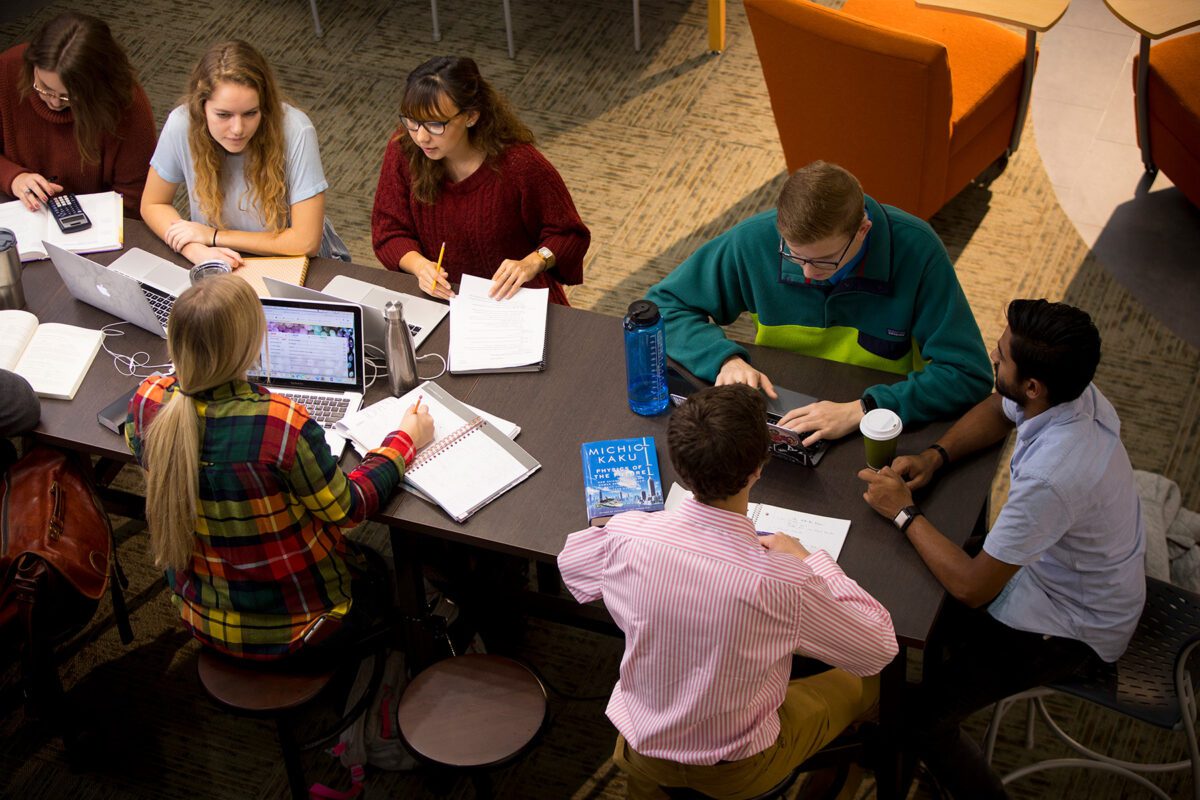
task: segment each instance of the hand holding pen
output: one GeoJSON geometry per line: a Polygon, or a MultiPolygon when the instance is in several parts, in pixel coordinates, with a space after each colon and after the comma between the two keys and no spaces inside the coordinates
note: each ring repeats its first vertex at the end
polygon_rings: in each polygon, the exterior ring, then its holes
{"type": "Polygon", "coordinates": [[[419,395],[415,404],[407,410],[400,424],[399,429],[408,434],[412,440],[414,448],[418,450],[432,441],[434,433],[434,421],[428,410],[428,404],[422,407],[421,402],[423,395],[419,395]]]}
{"type": "Polygon", "coordinates": [[[450,286],[447,273],[442,269],[442,265],[445,253],[445,242],[443,242],[439,253],[439,257],[436,263],[426,260],[418,275],[419,286],[422,291],[431,296],[448,300],[455,296],[450,286]]]}

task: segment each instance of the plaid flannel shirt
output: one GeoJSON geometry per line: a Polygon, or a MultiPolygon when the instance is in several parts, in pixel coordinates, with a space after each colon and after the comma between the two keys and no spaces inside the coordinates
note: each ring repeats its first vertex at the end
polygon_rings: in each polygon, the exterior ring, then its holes
{"type": "MultiPolygon", "coordinates": [[[[354,526],[373,514],[398,485],[415,452],[408,434],[395,430],[347,476],[327,446],[323,431],[302,405],[246,381],[233,381],[192,397],[200,423],[199,505],[191,564],[184,570],[167,570],[167,581],[176,594],[183,622],[200,641],[231,655],[263,661],[282,657],[299,648],[308,629],[324,614],[344,615],[352,600],[342,529],[354,526]]],[[[146,378],[130,403],[126,436],[129,447],[144,467],[142,439],[155,415],[177,390],[175,377],[146,378]]]]}

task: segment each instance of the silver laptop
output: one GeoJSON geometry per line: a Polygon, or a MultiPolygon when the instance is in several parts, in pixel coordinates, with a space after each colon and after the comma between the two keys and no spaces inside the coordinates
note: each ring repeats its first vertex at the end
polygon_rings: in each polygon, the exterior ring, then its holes
{"type": "Polygon", "coordinates": [[[340,457],[346,439],[332,429],[334,424],[347,414],[355,412],[361,407],[365,390],[362,308],[351,303],[270,298],[261,298],[268,331],[260,364],[249,369],[248,378],[305,405],[311,417],[324,427],[327,442],[335,458],[340,457]]]}
{"type": "Polygon", "coordinates": [[[420,346],[448,313],[449,308],[447,304],[383,288],[370,283],[345,276],[336,276],[320,291],[267,277],[263,279],[272,297],[357,303],[363,308],[367,344],[383,350],[386,333],[386,324],[383,317],[383,309],[388,301],[397,301],[403,306],[405,320],[412,336],[414,349],[420,346]]]}
{"type": "Polygon", "coordinates": [[[42,242],[53,264],[72,296],[77,299],[162,337],[166,337],[166,323],[175,298],[190,286],[188,271],[168,261],[133,247],[107,267],[47,242],[42,242]]]}

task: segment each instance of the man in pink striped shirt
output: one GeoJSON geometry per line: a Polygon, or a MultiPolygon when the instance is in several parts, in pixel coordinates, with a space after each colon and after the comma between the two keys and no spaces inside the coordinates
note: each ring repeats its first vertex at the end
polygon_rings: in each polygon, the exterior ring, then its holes
{"type": "Polygon", "coordinates": [[[719,798],[749,798],[768,789],[875,706],[879,692],[876,674],[898,654],[890,613],[846,575],[823,550],[810,554],[794,539],[782,534],[758,535],[747,516],[748,497],[768,457],[765,401],[759,392],[740,384],[699,391],[672,414],[667,437],[673,466],[695,496],[669,512],[628,512],[613,517],[605,528],[590,528],[570,535],[557,563],[567,586],[580,603],[601,599],[626,637],[626,647],[607,713],[619,732],[614,759],[627,772],[630,798],[665,798],[660,787],[685,786],[719,798]],[[810,678],[789,681],[792,653],[819,659],[835,668],[810,678]]]}

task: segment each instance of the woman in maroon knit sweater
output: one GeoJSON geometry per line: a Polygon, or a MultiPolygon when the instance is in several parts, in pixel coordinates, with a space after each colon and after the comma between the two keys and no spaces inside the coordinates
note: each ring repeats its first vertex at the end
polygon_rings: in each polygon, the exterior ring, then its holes
{"type": "Polygon", "coordinates": [[[562,284],[581,284],[583,259],[590,241],[590,232],[582,222],[561,176],[533,145],[533,134],[514,115],[505,100],[483,79],[473,59],[444,56],[428,60],[409,75],[401,107],[401,127],[388,143],[374,202],[372,225],[374,252],[385,267],[415,274],[424,293],[447,299],[454,295],[449,285],[467,274],[493,279],[492,296],[508,298],[522,286],[549,287],[551,301],[568,305],[562,284]],[[446,254],[439,271],[437,262],[444,241],[446,254]]]}
{"type": "Polygon", "coordinates": [[[123,195],[126,214],[137,218],[149,162],[157,141],[151,107],[122,48],[115,41],[106,22],[84,14],[66,12],[45,23],[29,43],[16,46],[0,54],[0,190],[21,199],[30,210],[37,210],[50,196],[65,191],[80,194],[113,190],[123,195]]]}

